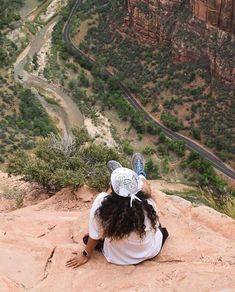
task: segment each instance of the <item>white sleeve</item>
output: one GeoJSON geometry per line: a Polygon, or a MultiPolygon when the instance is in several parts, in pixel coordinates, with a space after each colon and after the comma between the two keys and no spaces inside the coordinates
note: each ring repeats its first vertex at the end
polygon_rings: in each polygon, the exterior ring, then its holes
{"type": "Polygon", "coordinates": [[[153,206],[154,210],[157,212],[156,202],[152,199],[150,198],[146,200],[148,201],[148,203],[153,206]]]}
{"type": "Polygon", "coordinates": [[[96,211],[101,205],[103,200],[108,194],[103,192],[104,193],[100,193],[95,199],[93,203],[90,211],[89,222],[89,235],[92,239],[97,240],[102,238],[102,229],[95,215],[96,211]]]}

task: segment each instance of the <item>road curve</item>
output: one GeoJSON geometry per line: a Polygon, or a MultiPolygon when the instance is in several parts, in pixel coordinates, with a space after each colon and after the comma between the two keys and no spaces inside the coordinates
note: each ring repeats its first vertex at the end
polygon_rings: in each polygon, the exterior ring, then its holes
{"type": "MultiPolygon", "coordinates": [[[[235,171],[224,164],[218,157],[213,154],[208,150],[196,142],[189,138],[173,131],[162,124],[149,114],[137,100],[131,91],[121,82],[118,83],[127,100],[131,103],[134,108],[140,112],[145,116],[147,120],[152,122],[163,131],[165,135],[172,139],[176,139],[176,140],[185,142],[187,148],[196,152],[202,157],[208,161],[218,170],[230,178],[235,180],[235,171]]],[[[69,47],[76,53],[77,52],[82,55],[89,59],[91,62],[95,63],[95,61],[75,46],[70,37],[70,28],[72,19],[76,11],[82,3],[82,0],[76,0],[72,8],[63,30],[63,34],[64,40],[69,47]]],[[[113,75],[111,72],[106,69],[107,74],[113,75]]]]}

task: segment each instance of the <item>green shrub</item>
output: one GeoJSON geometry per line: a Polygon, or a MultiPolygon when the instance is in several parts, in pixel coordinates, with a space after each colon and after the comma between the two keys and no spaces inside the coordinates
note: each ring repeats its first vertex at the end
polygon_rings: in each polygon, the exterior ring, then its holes
{"type": "Polygon", "coordinates": [[[162,131],[159,136],[159,143],[164,143],[165,142],[167,138],[166,136],[162,131]]]}
{"type": "Polygon", "coordinates": [[[11,22],[16,21],[20,19],[20,17],[18,13],[19,12],[19,8],[23,5],[23,1],[21,0],[11,0],[11,2],[10,3],[4,0],[0,0],[1,9],[0,12],[0,29],[5,28],[3,27],[8,27],[11,22]]]}
{"type": "Polygon", "coordinates": [[[198,140],[202,139],[201,138],[201,130],[198,128],[192,128],[191,132],[192,132],[193,137],[198,140]]]}
{"type": "Polygon", "coordinates": [[[32,62],[34,66],[34,70],[37,70],[39,65],[38,64],[38,57],[36,53],[33,55],[32,62]]]}
{"type": "Polygon", "coordinates": [[[169,113],[166,112],[161,114],[161,120],[165,126],[166,126],[175,131],[178,131],[182,129],[183,127],[182,123],[179,123],[176,117],[169,113]]]}
{"type": "Polygon", "coordinates": [[[148,121],[146,125],[147,131],[148,133],[152,135],[156,135],[160,134],[161,131],[160,128],[157,127],[153,122],[149,121],[149,123],[148,121]]]}
{"type": "Polygon", "coordinates": [[[213,190],[214,196],[215,194],[218,198],[222,198],[225,195],[234,195],[234,190],[227,185],[225,181],[218,176],[217,175],[214,169],[210,163],[199,156],[199,154],[194,152],[191,152],[186,161],[187,165],[192,169],[197,171],[197,175],[196,173],[195,176],[198,181],[198,182],[202,188],[204,188],[211,187],[209,188],[213,190]]]}
{"type": "Polygon", "coordinates": [[[87,77],[86,76],[84,71],[82,70],[78,78],[79,82],[79,84],[80,86],[88,88],[90,84],[90,83],[87,77]]]}
{"type": "Polygon", "coordinates": [[[142,152],[144,155],[148,155],[148,156],[153,154],[156,153],[156,150],[150,146],[146,146],[142,152]]]}
{"type": "Polygon", "coordinates": [[[145,169],[147,176],[148,179],[158,179],[159,177],[159,167],[155,164],[153,163],[152,159],[151,159],[147,160],[147,161],[145,165],[145,169]]]}
{"type": "Polygon", "coordinates": [[[124,153],[126,153],[128,155],[132,155],[134,152],[133,148],[131,147],[133,146],[131,146],[129,141],[124,141],[122,146],[123,148],[124,153]]]}
{"type": "Polygon", "coordinates": [[[185,142],[181,141],[172,140],[168,138],[167,137],[166,143],[169,150],[174,151],[177,155],[181,157],[184,156],[186,147],[185,146],[185,142]]]}
{"type": "Polygon", "coordinates": [[[35,136],[46,136],[51,132],[55,132],[57,131],[53,124],[52,123],[48,115],[40,103],[30,89],[21,89],[18,94],[19,96],[20,102],[19,104],[20,116],[21,117],[16,120],[16,124],[17,124],[19,128],[23,129],[25,128],[29,130],[33,130],[35,136]]]}
{"type": "Polygon", "coordinates": [[[39,183],[43,186],[50,190],[56,191],[64,187],[69,186],[75,188],[79,187],[85,184],[100,191],[106,189],[108,185],[110,175],[106,165],[108,161],[112,159],[117,160],[125,166],[129,165],[122,155],[113,149],[93,143],[86,130],[84,129],[75,129],[72,135],[60,137],[61,136],[52,135],[48,138],[44,138],[38,143],[33,156],[26,155],[23,151],[18,151],[14,156],[10,157],[8,165],[8,174],[23,175],[25,180],[39,183]]]}

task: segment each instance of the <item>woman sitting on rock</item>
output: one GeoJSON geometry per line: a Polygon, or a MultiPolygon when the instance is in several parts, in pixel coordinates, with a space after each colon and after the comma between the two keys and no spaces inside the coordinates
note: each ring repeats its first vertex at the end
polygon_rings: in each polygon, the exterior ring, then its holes
{"type": "Polygon", "coordinates": [[[133,155],[132,162],[133,170],[123,167],[117,162],[112,160],[108,162],[108,167],[111,172],[111,182],[110,193],[103,192],[98,195],[93,203],[90,213],[89,226],[89,235],[85,236],[83,240],[86,245],[85,250],[66,262],[67,267],[76,268],[90,260],[92,253],[94,249],[101,249],[108,262],[115,264],[124,265],[137,264],[145,260],[155,257],[160,251],[168,235],[166,228],[162,228],[158,220],[155,203],[151,197],[151,190],[145,178],[144,165],[144,160],[141,154],[137,153],[133,155]]]}

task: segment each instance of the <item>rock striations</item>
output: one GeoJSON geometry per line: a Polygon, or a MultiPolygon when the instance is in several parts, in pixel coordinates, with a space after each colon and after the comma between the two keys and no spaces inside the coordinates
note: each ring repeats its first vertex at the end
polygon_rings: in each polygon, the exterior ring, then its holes
{"type": "Polygon", "coordinates": [[[166,43],[171,45],[173,57],[173,61],[177,63],[188,62],[199,62],[204,64],[210,68],[211,74],[219,78],[227,83],[235,85],[235,42],[234,38],[235,32],[235,0],[182,0],[146,0],[142,1],[138,0],[128,0],[127,5],[127,16],[125,19],[125,27],[129,27],[140,41],[149,43],[153,45],[157,43],[166,43]]]}
{"type": "Polygon", "coordinates": [[[168,196],[157,190],[158,182],[152,182],[153,195],[156,200],[162,224],[167,226],[171,235],[160,255],[153,259],[134,266],[118,266],[107,263],[102,254],[95,252],[91,260],[85,265],[75,270],[65,268],[65,261],[70,257],[72,252],[82,250],[83,246],[80,239],[87,230],[89,209],[91,202],[95,195],[86,188],[75,192],[65,189],[43,202],[7,213],[0,213],[0,291],[9,292],[34,291],[71,292],[121,291],[125,292],[186,291],[234,291],[235,287],[234,253],[235,247],[235,221],[230,218],[204,206],[195,206],[181,198],[174,196],[168,196]]]}
{"type": "Polygon", "coordinates": [[[219,29],[229,33],[235,34],[235,1],[233,0],[191,0],[191,3],[194,16],[205,22],[209,25],[219,28],[219,29]]]}
{"type": "Polygon", "coordinates": [[[168,25],[169,20],[180,7],[183,1],[181,0],[166,1],[164,0],[147,0],[143,1],[137,0],[128,0],[128,15],[126,21],[134,30],[140,39],[152,43],[159,42],[170,39],[170,33],[168,25]]]}

